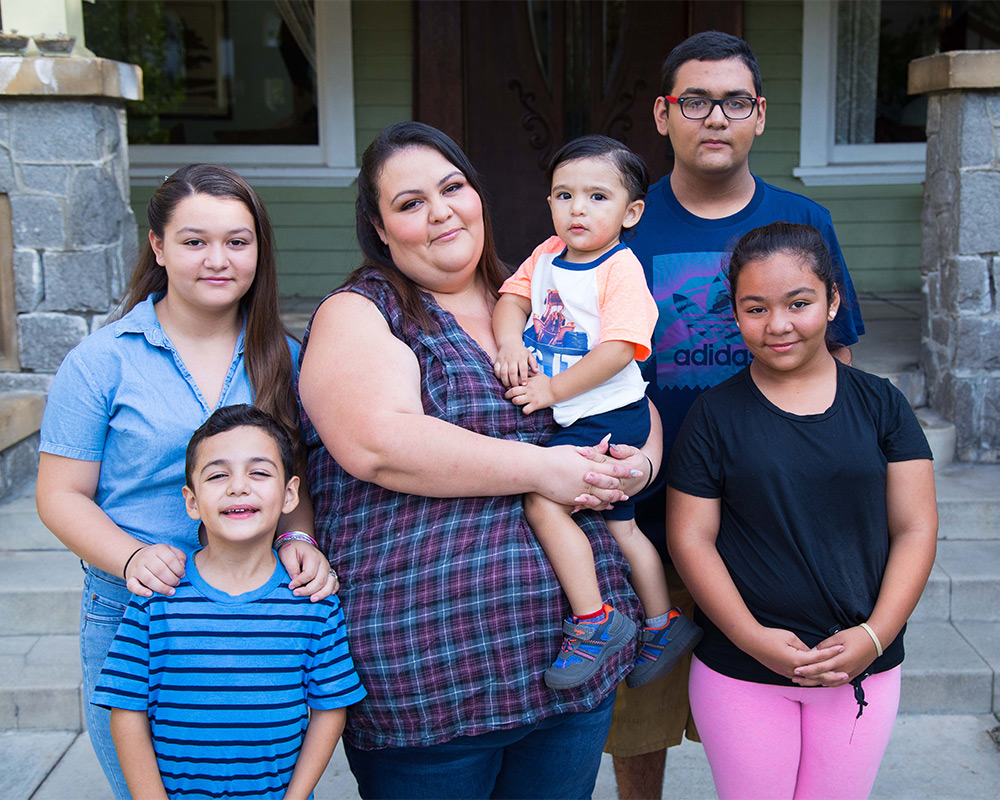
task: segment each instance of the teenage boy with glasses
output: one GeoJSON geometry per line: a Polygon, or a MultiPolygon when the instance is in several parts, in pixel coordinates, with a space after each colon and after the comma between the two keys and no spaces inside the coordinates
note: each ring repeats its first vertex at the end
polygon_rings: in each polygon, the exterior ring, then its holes
{"type": "MultiPolygon", "coordinates": [[[[644,215],[627,243],[642,263],[659,311],[652,356],[644,365],[647,393],[659,410],[664,434],[664,463],[687,411],[700,393],[728,378],[748,363],[748,353],[733,320],[725,290],[724,253],[748,230],[780,220],[813,225],[821,231],[840,273],[843,301],[832,326],[835,340],[828,345],[837,357],[850,364],[850,346],[865,332],[857,300],[827,209],[804,197],[769,185],[751,174],[748,161],[753,140],[764,132],[766,108],[758,63],[750,47],[738,37],[712,31],[696,34],[677,46],[663,64],[661,94],[652,109],[658,132],[671,140],[675,157],[674,169],[649,189],[644,215]]],[[[693,732],[687,695],[689,656],[667,676],[635,690],[620,686],[606,751],[612,754],[621,799],[661,797],[666,748],[680,744],[685,731],[693,732]]],[[[652,489],[638,500],[637,521],[665,558],[671,596],[690,617],[693,604],[667,558],[664,527],[665,487],[662,472],[652,489]]]]}

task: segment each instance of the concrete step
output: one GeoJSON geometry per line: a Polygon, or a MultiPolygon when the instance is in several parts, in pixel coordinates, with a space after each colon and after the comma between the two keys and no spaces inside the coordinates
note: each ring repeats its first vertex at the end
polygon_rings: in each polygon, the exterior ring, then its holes
{"type": "Polygon", "coordinates": [[[0,634],[8,636],[54,634],[76,634],[79,628],[80,599],[84,575],[78,558],[65,549],[49,551],[0,551],[0,634]]]}
{"type": "Polygon", "coordinates": [[[950,618],[951,594],[951,582],[949,577],[939,565],[935,564],[932,570],[919,602],[910,618],[914,622],[947,622],[950,618]]]}
{"type": "Polygon", "coordinates": [[[963,539],[1000,540],[1000,465],[956,463],[935,472],[939,518],[939,539],[963,539]]]}
{"type": "Polygon", "coordinates": [[[954,621],[985,621],[1000,624],[1000,541],[974,541],[947,540],[939,541],[936,564],[950,579],[950,619],[954,621]]]}
{"type": "Polygon", "coordinates": [[[1000,625],[992,622],[972,621],[963,621],[953,623],[957,631],[990,667],[994,674],[993,687],[993,703],[992,708],[994,712],[1000,713],[1000,625]]]}
{"type": "Polygon", "coordinates": [[[888,372],[877,372],[882,377],[888,378],[891,383],[903,393],[912,408],[924,407],[927,401],[926,395],[925,378],[923,371],[915,364],[904,369],[888,372]]]}
{"type": "Polygon", "coordinates": [[[1000,711],[1000,706],[994,706],[994,690],[995,670],[951,623],[944,622],[913,622],[908,625],[905,639],[906,657],[903,663],[900,713],[920,713],[979,714],[1000,711]]]}
{"type": "Polygon", "coordinates": [[[79,730],[83,727],[81,700],[81,668],[77,634],[39,636],[0,636],[0,730],[56,729],[79,730]]]}
{"type": "Polygon", "coordinates": [[[956,427],[950,422],[927,406],[915,409],[915,415],[924,433],[932,452],[935,472],[939,472],[954,462],[957,437],[956,427]]]}
{"type": "Polygon", "coordinates": [[[63,544],[46,528],[38,517],[34,497],[33,487],[28,487],[28,492],[0,505],[0,551],[66,550],[63,544]]]}

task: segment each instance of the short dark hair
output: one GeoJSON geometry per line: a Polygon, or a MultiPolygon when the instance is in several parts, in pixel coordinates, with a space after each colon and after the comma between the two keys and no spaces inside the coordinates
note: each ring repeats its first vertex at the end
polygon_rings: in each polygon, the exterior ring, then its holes
{"type": "Polygon", "coordinates": [[[649,184],[649,174],[644,160],[621,142],[606,136],[593,134],[580,137],[563,146],[552,158],[546,172],[547,181],[551,187],[554,172],[561,164],[585,158],[597,157],[606,159],[612,163],[618,171],[623,184],[629,195],[629,202],[645,198],[649,184]]]}
{"type": "Polygon", "coordinates": [[[672,95],[677,73],[681,66],[689,61],[721,61],[735,58],[741,60],[751,72],[756,97],[762,95],[762,84],[760,68],[752,49],[745,41],[733,35],[714,30],[697,33],[689,37],[674,48],[663,63],[661,82],[661,95],[672,95]]]}
{"type": "Polygon", "coordinates": [[[245,404],[220,407],[194,432],[187,447],[185,462],[185,481],[188,488],[193,488],[193,475],[196,464],[198,448],[206,439],[240,427],[249,427],[261,429],[272,438],[278,448],[284,473],[284,479],[286,483],[294,474],[292,442],[285,428],[266,412],[256,407],[245,404]]]}
{"type": "Polygon", "coordinates": [[[808,265],[816,276],[824,284],[828,303],[832,301],[836,290],[843,297],[829,250],[819,230],[810,225],[781,222],[776,222],[769,225],[752,229],[737,242],[731,253],[727,270],[730,300],[735,316],[737,287],[740,271],[750,262],[769,258],[779,253],[783,253],[799,258],[808,265]]]}

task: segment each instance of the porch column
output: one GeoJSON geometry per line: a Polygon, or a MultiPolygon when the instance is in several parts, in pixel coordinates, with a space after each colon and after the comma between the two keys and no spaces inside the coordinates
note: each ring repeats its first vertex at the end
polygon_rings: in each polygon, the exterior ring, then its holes
{"type": "Polygon", "coordinates": [[[930,405],[956,426],[958,459],[1000,464],[1000,313],[998,291],[1000,280],[1000,51],[956,51],[915,60],[909,64],[909,93],[928,95],[926,173],[922,222],[922,277],[925,312],[923,318],[921,357],[930,405]]]}
{"type": "MultiPolygon", "coordinates": [[[[125,100],[142,98],[141,69],[106,59],[71,56],[62,57],[0,56],[0,424],[0,499],[31,476],[37,463],[37,431],[46,390],[65,354],[106,319],[121,297],[137,251],[137,230],[129,199],[125,100]]],[[[8,0],[2,0],[5,26],[8,0]]]]}

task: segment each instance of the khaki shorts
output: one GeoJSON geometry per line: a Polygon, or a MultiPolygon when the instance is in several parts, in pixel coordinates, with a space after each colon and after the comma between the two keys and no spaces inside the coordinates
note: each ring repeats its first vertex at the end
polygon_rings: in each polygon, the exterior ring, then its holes
{"type": "MultiPolygon", "coordinates": [[[[610,731],[604,751],[617,757],[632,757],[658,751],[681,744],[684,734],[689,740],[700,741],[691,715],[688,697],[688,682],[691,657],[689,653],[669,674],[660,679],[635,689],[629,689],[623,680],[617,691],[610,731]]],[[[689,618],[693,615],[694,602],[672,565],[665,565],[665,573],[672,602],[689,618]]]]}

